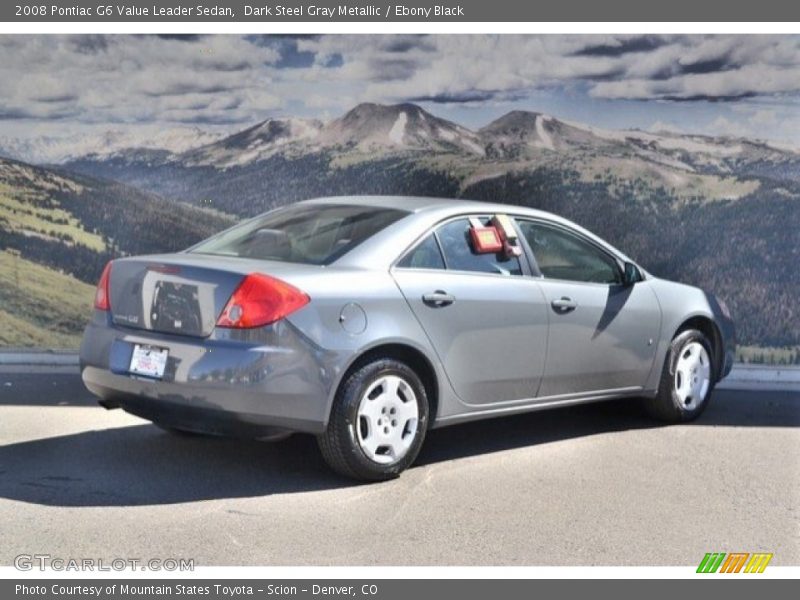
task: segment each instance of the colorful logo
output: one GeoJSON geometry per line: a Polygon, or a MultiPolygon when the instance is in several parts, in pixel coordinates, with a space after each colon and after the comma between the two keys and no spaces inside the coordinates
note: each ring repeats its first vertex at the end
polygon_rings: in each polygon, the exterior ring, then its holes
{"type": "Polygon", "coordinates": [[[696,573],[763,573],[773,556],[773,553],[706,553],[697,568],[696,573]]]}

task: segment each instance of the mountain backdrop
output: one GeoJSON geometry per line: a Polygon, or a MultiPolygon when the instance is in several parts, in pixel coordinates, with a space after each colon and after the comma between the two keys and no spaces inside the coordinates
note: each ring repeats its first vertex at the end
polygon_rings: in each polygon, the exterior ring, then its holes
{"type": "MultiPolygon", "coordinates": [[[[603,130],[533,112],[514,111],[475,131],[437,117],[413,104],[385,105],[361,104],[335,120],[271,119],[222,138],[197,133],[194,146],[182,138],[180,147],[138,146],[59,152],[59,164],[43,168],[8,160],[0,161],[0,248],[5,248],[0,266],[5,291],[13,262],[51,271],[86,285],[94,282],[108,255],[179,249],[239,218],[310,197],[343,194],[405,194],[477,199],[530,206],[558,213],[598,233],[657,275],[701,286],[723,297],[736,317],[741,343],[765,346],[800,345],[800,268],[800,152],[754,140],[658,132],[603,130]]],[[[11,337],[0,332],[0,342],[26,344],[23,325],[48,328],[50,316],[26,317],[11,337]]],[[[80,328],[78,311],[59,318],[55,331],[75,336],[80,328]]],[[[25,158],[36,157],[36,147],[27,144],[25,158]]],[[[23,302],[29,292],[20,290],[17,302],[23,302]]],[[[13,155],[13,148],[0,146],[0,152],[13,155]]]]}

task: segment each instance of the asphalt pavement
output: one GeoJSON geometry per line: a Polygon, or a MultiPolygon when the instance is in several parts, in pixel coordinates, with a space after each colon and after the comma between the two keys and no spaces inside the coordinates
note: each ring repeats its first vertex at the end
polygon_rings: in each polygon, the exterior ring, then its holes
{"type": "Polygon", "coordinates": [[[397,480],[380,484],[356,484],[329,473],[310,436],[298,435],[274,444],[170,434],[119,410],[107,411],[97,406],[75,373],[44,368],[30,374],[8,366],[0,375],[0,565],[10,565],[18,554],[46,554],[66,558],[193,558],[198,565],[694,565],[708,552],[773,552],[772,565],[800,565],[800,393],[717,390],[706,413],[696,423],[663,427],[646,418],[636,402],[615,401],[456,426],[431,432],[417,464],[397,480]]]}

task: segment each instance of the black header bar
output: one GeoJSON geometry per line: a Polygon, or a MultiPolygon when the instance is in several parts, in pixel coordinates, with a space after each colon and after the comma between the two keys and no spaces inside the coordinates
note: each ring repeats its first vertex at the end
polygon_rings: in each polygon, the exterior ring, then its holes
{"type": "Polygon", "coordinates": [[[399,3],[362,0],[336,1],[324,0],[77,0],[14,0],[0,4],[0,22],[251,22],[255,23],[282,22],[617,22],[772,22],[788,23],[800,21],[800,4],[779,0],[761,0],[755,3],[732,0],[723,3],[706,0],[672,0],[668,2],[643,2],[639,0],[560,0],[556,2],[513,0],[467,0],[434,2],[419,0],[409,0],[399,3]]]}

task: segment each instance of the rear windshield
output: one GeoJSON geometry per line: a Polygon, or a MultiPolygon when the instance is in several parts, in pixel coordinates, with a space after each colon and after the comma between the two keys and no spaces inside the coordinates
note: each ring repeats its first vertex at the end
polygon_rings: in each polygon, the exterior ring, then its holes
{"type": "Polygon", "coordinates": [[[191,248],[188,252],[318,265],[328,265],[373,235],[410,213],[395,209],[348,205],[293,205],[273,211],[245,222],[191,248]]]}

